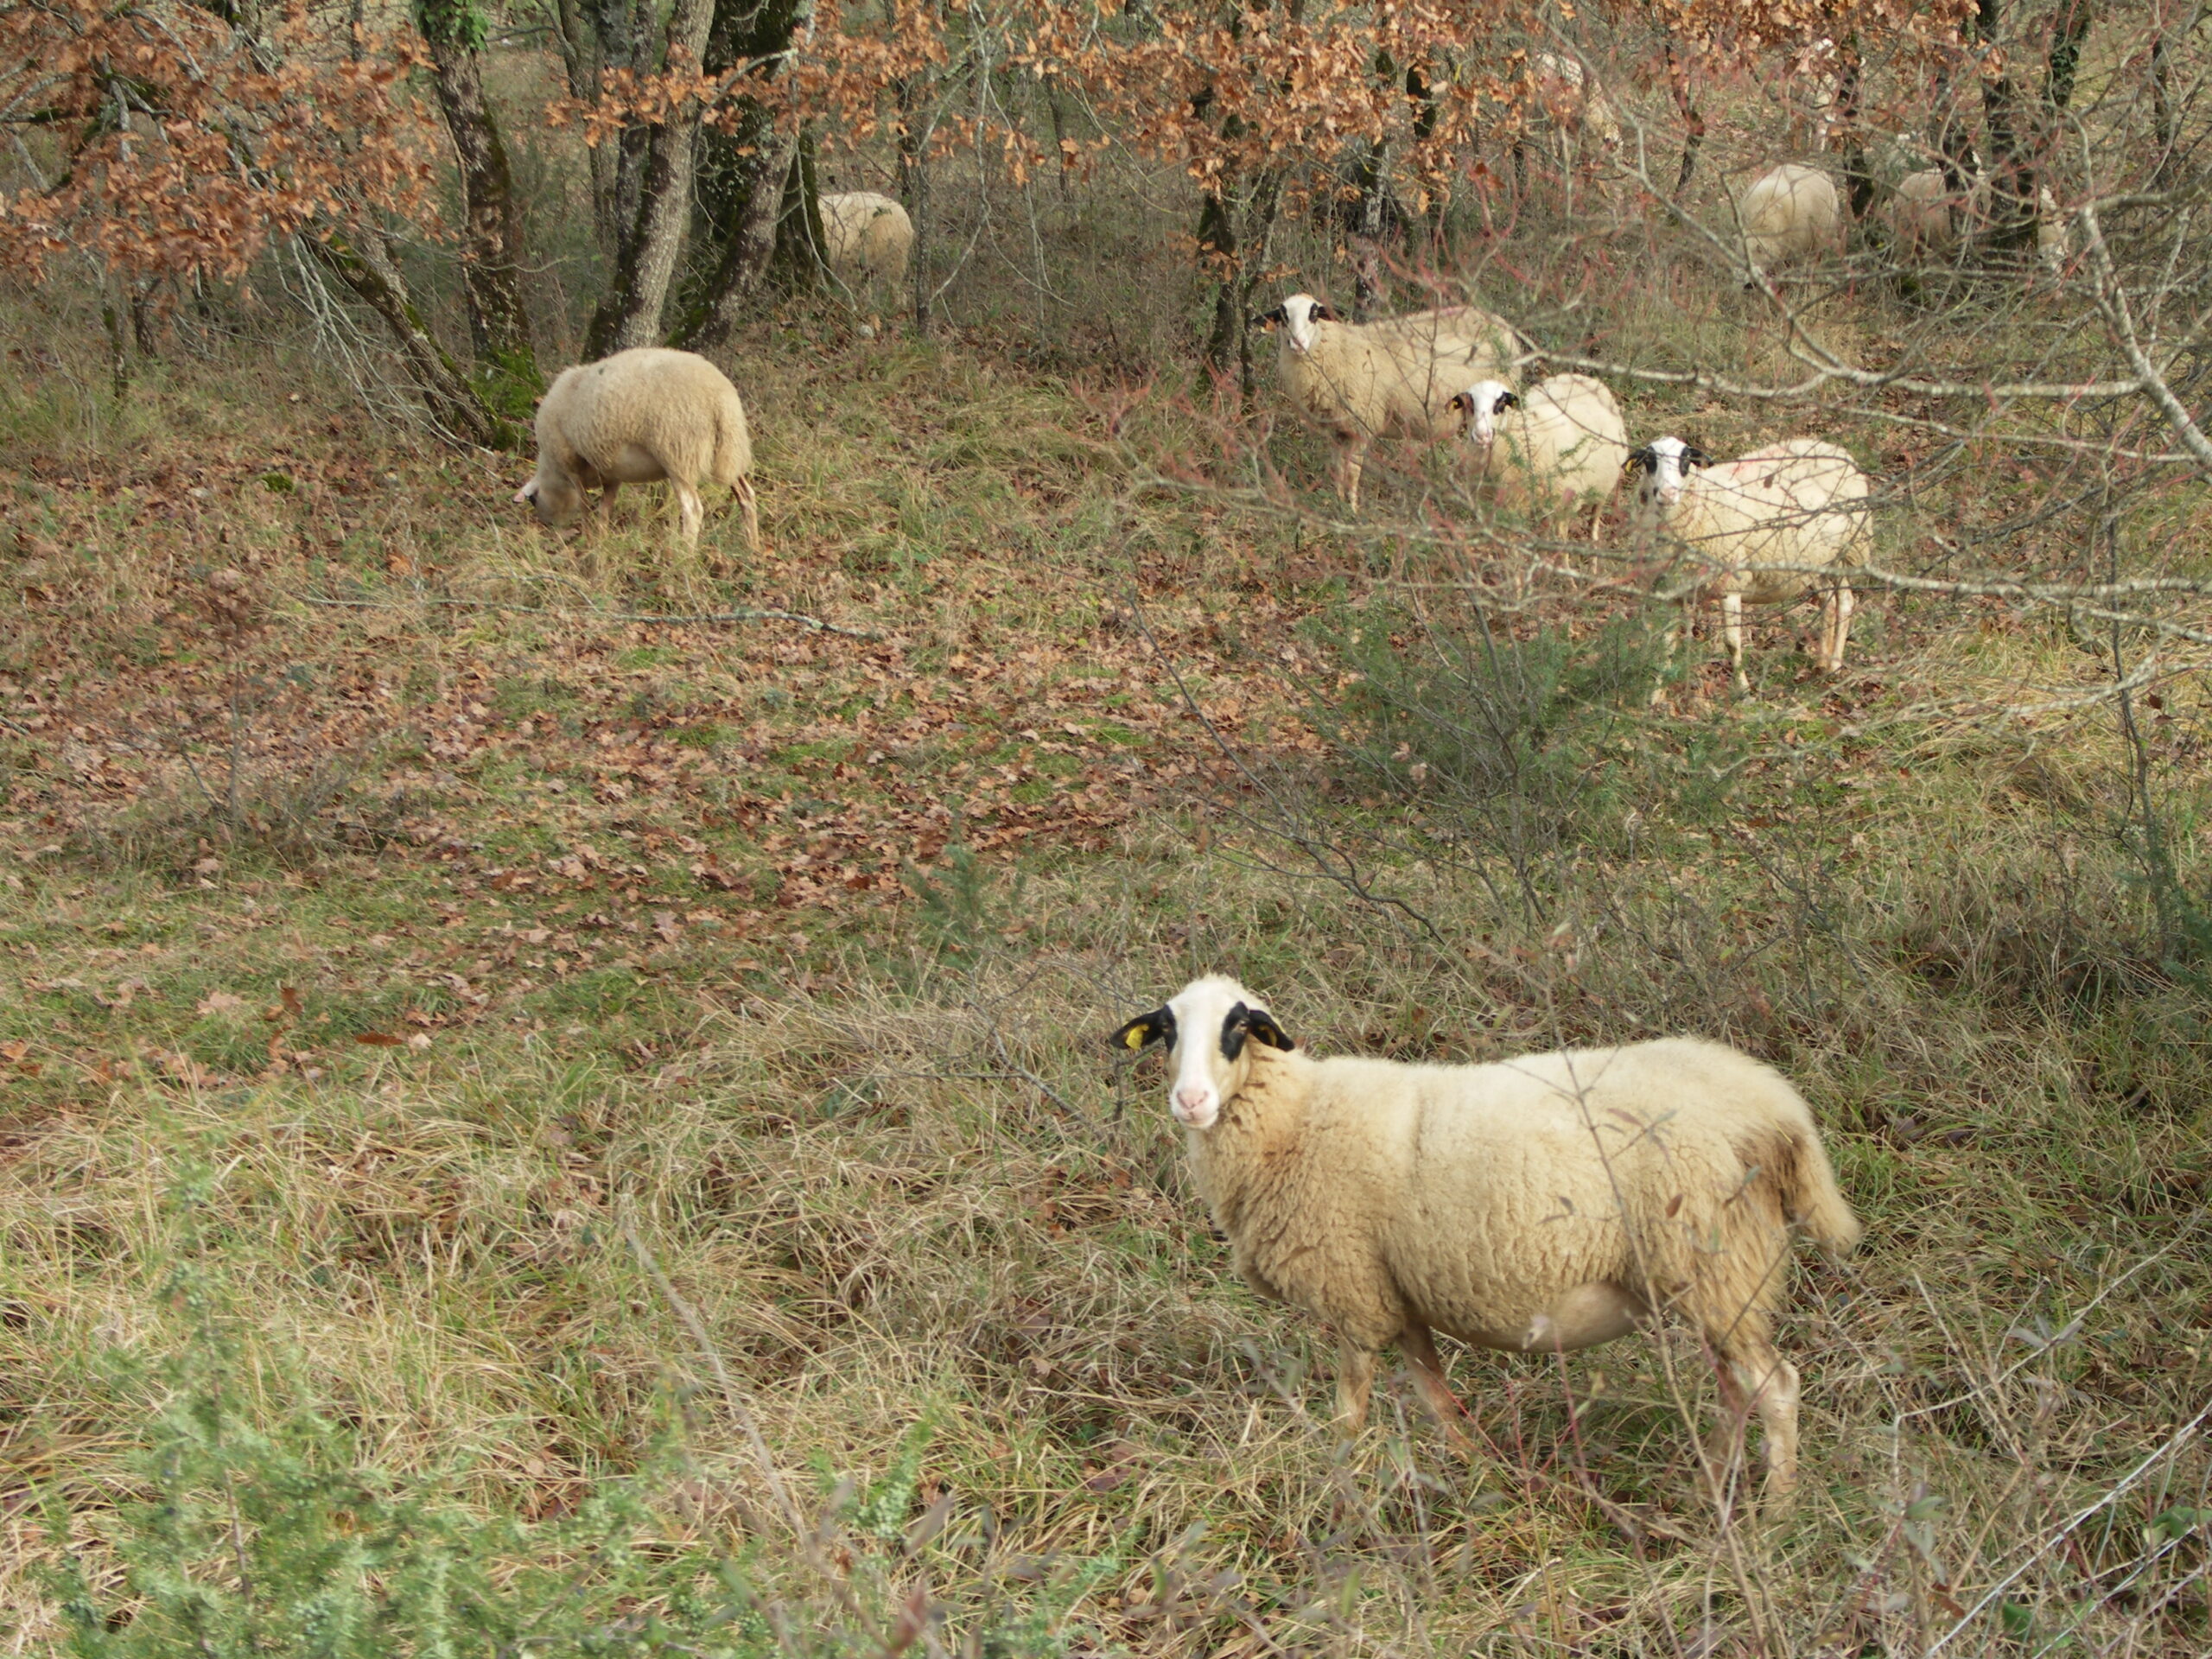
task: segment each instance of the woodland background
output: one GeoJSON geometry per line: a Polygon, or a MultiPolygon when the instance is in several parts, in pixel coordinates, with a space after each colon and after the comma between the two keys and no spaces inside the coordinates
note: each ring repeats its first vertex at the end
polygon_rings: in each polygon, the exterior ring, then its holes
{"type": "Polygon", "coordinates": [[[2206,786],[2212,178],[2202,18],[2186,4],[945,5],[0,3],[0,1638],[16,1653],[1293,1655],[2200,1655],[2211,1646],[2206,786]],[[1154,1069],[1120,1069],[1100,1038],[1198,971],[1233,968],[1320,1051],[1464,1058],[1689,1029],[1781,1065],[1813,1099],[1870,1242],[1845,1270],[1809,1264],[1783,1339],[1807,1372],[1805,1496],[1778,1526],[1699,1483],[1683,1420],[1711,1406],[1695,1344],[1677,1333],[1558,1360],[1452,1355],[1481,1452],[1456,1459],[1399,1388],[1355,1444],[1326,1423],[1327,1333],[1239,1287],[1190,1187],[1154,1069]],[[1597,543],[1548,542],[1474,502],[1448,452],[1385,448],[1357,520],[1327,498],[1325,445],[1281,408],[1249,314],[1300,288],[1372,314],[1470,298],[1511,318],[1546,366],[1604,374],[1641,440],[1673,429],[1722,455],[1800,433],[1846,442],[1877,482],[1877,530],[1847,670],[1815,677],[1790,615],[1760,620],[1746,699],[1700,648],[1664,657],[1666,569],[1617,508],[1597,543]],[[556,537],[513,508],[534,398],[561,365],[657,339],[708,352],[747,400],[768,552],[753,559],[721,516],[695,558],[653,518],[556,537]],[[1730,192],[1784,158],[1828,167],[1853,204],[1848,249],[1749,292],[1730,252],[1730,192]],[[846,292],[815,258],[822,192],[895,194],[919,232],[905,293],[846,292]],[[1905,172],[1935,166],[1974,200],[1940,257],[1894,246],[1882,210],[1905,172]],[[1583,62],[1622,117],[1620,148],[1558,142],[1573,105],[1532,71],[1541,51],[1583,62]],[[2056,272],[2033,255],[2048,188],[2069,241],[2056,272]]]}

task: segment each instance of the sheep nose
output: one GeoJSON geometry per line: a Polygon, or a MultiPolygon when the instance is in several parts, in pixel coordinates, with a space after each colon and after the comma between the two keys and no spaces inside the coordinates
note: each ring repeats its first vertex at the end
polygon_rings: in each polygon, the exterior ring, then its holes
{"type": "Polygon", "coordinates": [[[1181,1115],[1196,1116],[1203,1112],[1210,1103],[1211,1090],[1201,1084],[1185,1084],[1174,1091],[1173,1103],[1181,1115]]]}

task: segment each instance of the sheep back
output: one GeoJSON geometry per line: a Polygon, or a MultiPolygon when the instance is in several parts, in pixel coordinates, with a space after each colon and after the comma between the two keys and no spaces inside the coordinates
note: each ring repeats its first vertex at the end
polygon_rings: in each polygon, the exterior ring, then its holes
{"type": "Polygon", "coordinates": [[[872,192],[858,192],[821,196],[819,203],[830,267],[840,280],[856,287],[874,280],[895,286],[904,282],[913,242],[913,226],[905,209],[893,199],[872,192]]]}
{"type": "Polygon", "coordinates": [[[1795,438],[1693,474],[1668,522],[1671,535],[1719,568],[1709,590],[1736,594],[1751,603],[1783,603],[1804,593],[1816,578],[1800,571],[1765,569],[1765,564],[1820,566],[1845,561],[1870,528],[1865,506],[1872,486],[1847,450],[1822,441],[1795,438]]]}
{"type": "Polygon", "coordinates": [[[1432,439],[1446,435],[1452,425],[1450,400],[1468,385],[1484,378],[1507,379],[1514,353],[1511,330],[1502,320],[1474,306],[1438,308],[1357,325],[1371,343],[1379,367],[1379,378],[1390,423],[1413,435],[1432,439]]]}
{"type": "Polygon", "coordinates": [[[1843,227],[1841,200],[1832,179],[1823,170],[1796,163],[1783,163],[1758,176],[1745,189],[1736,207],[1745,260],[1762,271],[1799,259],[1815,257],[1840,245],[1843,227]]]}
{"type": "Polygon", "coordinates": [[[1628,453],[1624,420],[1611,390],[1592,377],[1566,373],[1547,378],[1522,397],[1521,406],[1500,419],[1483,474],[1501,503],[1530,514],[1571,507],[1592,499],[1602,499],[1617,489],[1628,453]]]}
{"type": "Polygon", "coordinates": [[[1554,1052],[1484,1066],[1406,1065],[1377,1060],[1268,1054],[1236,1105],[1240,1134],[1193,1138],[1194,1172],[1245,1279],[1259,1291],[1325,1317],[1357,1341],[1378,1347],[1414,1319],[1484,1346],[1523,1349],[1540,1314],[1582,1286],[1609,1281],[1658,1305],[1768,1308],[1780,1297],[1787,1219],[1795,1217],[1827,1249],[1848,1249],[1859,1228],[1840,1194],[1806,1103],[1778,1072],[1732,1049],[1696,1039],[1672,1039],[1608,1050],[1554,1052]]]}
{"type": "Polygon", "coordinates": [[[591,364],[570,367],[557,376],[537,410],[538,500],[555,505],[577,486],[592,489],[610,483],[643,483],[673,477],[692,486],[707,478],[733,488],[751,469],[750,435],[740,396],[726,376],[702,356],[666,348],[644,347],[620,352],[591,364]]]}

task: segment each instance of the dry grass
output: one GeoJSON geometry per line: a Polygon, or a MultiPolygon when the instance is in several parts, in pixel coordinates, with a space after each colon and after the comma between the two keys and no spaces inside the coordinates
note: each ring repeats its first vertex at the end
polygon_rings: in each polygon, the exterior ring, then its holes
{"type": "MultiPolygon", "coordinates": [[[[1815,683],[1778,620],[1762,625],[1751,702],[1692,666],[1665,698],[1527,696],[1503,734],[1467,715],[1510,702],[1460,654],[1425,717],[1390,728],[1343,677],[1366,626],[1363,672],[1450,659],[1486,617],[1497,645],[1573,652],[1640,611],[1633,592],[1529,575],[1517,537],[1466,533],[1448,468],[1378,468],[1375,513],[1348,529],[1264,486],[1318,480],[1318,444],[1185,398],[1167,265],[1071,208],[1053,247],[1113,268],[1020,350],[985,327],[931,345],[861,342],[841,314],[796,305],[741,344],[770,555],[713,573],[670,563],[657,520],[571,543],[512,516],[511,467],[430,453],[353,416],[346,387],[294,340],[181,351],[121,410],[62,345],[7,391],[7,576],[29,602],[0,647],[0,1631],[19,1653],[60,1641],[67,1556],[105,1608],[144,1608],[143,1498],[179,1402],[320,1451],[466,1517],[444,1548],[525,1611],[505,1649],[881,1652],[912,1605],[944,1650],[989,1655],[2204,1653],[2208,1633],[2203,1415],[2212,1370],[2200,709],[2176,681],[2139,755],[2099,704],[2012,721],[1990,708],[2109,683],[2111,658],[2003,606],[1889,599],[1864,612],[1849,675],[1815,683]],[[1326,1051],[1465,1058],[1680,1029],[1728,1037],[1785,1068],[1815,1103],[1871,1243],[1847,1271],[1808,1266],[1783,1338],[1807,1371],[1806,1496],[1792,1520],[1763,1528],[1703,1489],[1687,1450],[1710,1390],[1679,1333],[1557,1361],[1452,1355],[1479,1451],[1456,1460],[1395,1382],[1369,1434],[1345,1446],[1326,1425],[1327,1333],[1233,1282],[1147,1072],[1118,1071],[1096,1039],[1192,973],[1227,965],[1267,989],[1291,1031],[1326,1051]],[[810,613],[877,637],[615,617],[768,606],[810,613]],[[245,571],[263,622],[244,642],[210,633],[206,574],[245,571]],[[1380,905],[1320,873],[1313,849],[1351,856],[1380,905]],[[1071,315],[1147,318],[1104,352],[1071,315]],[[740,1617],[710,1594],[735,1572],[755,1599],[740,1617]]],[[[1559,344],[1759,371],[1777,349],[1695,255],[1637,224],[1535,236],[1476,281],[1559,344]]],[[[1827,410],[1888,481],[1881,553],[1920,569],[1934,528],[2031,569],[2063,566],[2079,519],[2015,520],[2088,475],[1902,430],[1872,407],[1827,410]]],[[[1855,352],[2056,353],[2066,335],[2034,312],[1946,319],[1872,281],[1823,302],[1855,352]]],[[[2144,568],[2191,569],[2200,499],[2148,490],[2127,504],[2144,568]]],[[[1637,412],[1724,449],[1772,435],[1745,408],[1653,391],[1637,412]]],[[[169,1562],[237,1591],[227,1546],[169,1562]]],[[[1283,257],[1327,271],[1327,250],[1290,228],[1283,257]]]]}

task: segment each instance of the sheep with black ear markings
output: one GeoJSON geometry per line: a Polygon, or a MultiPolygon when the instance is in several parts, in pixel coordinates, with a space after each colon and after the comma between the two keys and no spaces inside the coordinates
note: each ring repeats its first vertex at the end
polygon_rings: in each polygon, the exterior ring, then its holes
{"type": "Polygon", "coordinates": [[[1783,1499],[1796,1481],[1799,1376],[1770,1336],[1789,1273],[1790,1219],[1833,1255],[1854,1245],[1860,1225],[1841,1197],[1806,1102],[1777,1071],[1732,1049],[1697,1039],[1671,1039],[1605,1050],[1561,1051],[1487,1065],[1412,1065],[1349,1057],[1317,1061],[1298,1050],[1255,994],[1217,975],[1193,981],[1165,1006],[1123,1025],[1114,1040],[1129,1049],[1168,1045],[1171,1114],[1184,1128],[1196,1181],[1248,1285],[1331,1321],[1343,1343],[1337,1395],[1342,1424],[1355,1433],[1364,1422],[1378,1350],[1397,1341],[1429,1405],[1448,1427],[1458,1414],[1430,1334],[1437,1329],[1482,1347],[1539,1352],[1590,1346],[1624,1335],[1671,1309],[1695,1324],[1713,1352],[1726,1416],[1710,1451],[1725,1468],[1749,1411],[1764,1426],[1768,1493],[1783,1499]]]}
{"type": "Polygon", "coordinates": [[[1522,396],[1499,380],[1484,380],[1452,397],[1451,407],[1460,415],[1476,479],[1489,486],[1497,501],[1541,524],[1564,518],[1586,505],[1592,507],[1592,536],[1605,504],[1618,486],[1629,449],[1624,418],[1610,389],[1589,376],[1569,373],[1548,378],[1522,396]]]}
{"type": "Polygon", "coordinates": [[[1284,386],[1299,411],[1332,437],[1338,490],[1356,513],[1364,458],[1376,438],[1395,432],[1433,441],[1451,429],[1451,398],[1465,386],[1485,378],[1502,377],[1513,352],[1511,330],[1503,321],[1474,307],[1445,308],[1357,325],[1342,321],[1325,302],[1300,293],[1252,321],[1281,338],[1277,367],[1284,386]]]}
{"type": "Polygon", "coordinates": [[[1854,601],[1849,582],[1814,575],[1821,567],[1847,563],[1870,534],[1869,481],[1847,451],[1832,443],[1802,437],[1770,445],[1734,461],[1715,464],[1702,449],[1670,435],[1630,453],[1630,465],[1643,476],[1638,490],[1645,511],[1670,539],[1700,567],[1679,593],[1686,609],[1714,596],[1722,603],[1725,637],[1738,692],[1751,689],[1743,665],[1742,606],[1790,603],[1817,585],[1824,594],[1825,617],[1815,662],[1822,672],[1835,672],[1842,664],[1854,601]]]}
{"type": "Polygon", "coordinates": [[[730,487],[741,506],[746,542],[757,553],[761,548],[755,496],[748,477],[753,455],[745,411],[734,386],[715,365],[696,353],[643,346],[563,371],[550,387],[536,411],[537,472],[512,499],[534,509],[542,523],[558,529],[570,525],[590,507],[586,491],[602,489],[601,507],[610,506],[620,486],[667,480],[678,502],[682,537],[696,546],[705,518],[696,485],[706,478],[730,487]]]}

